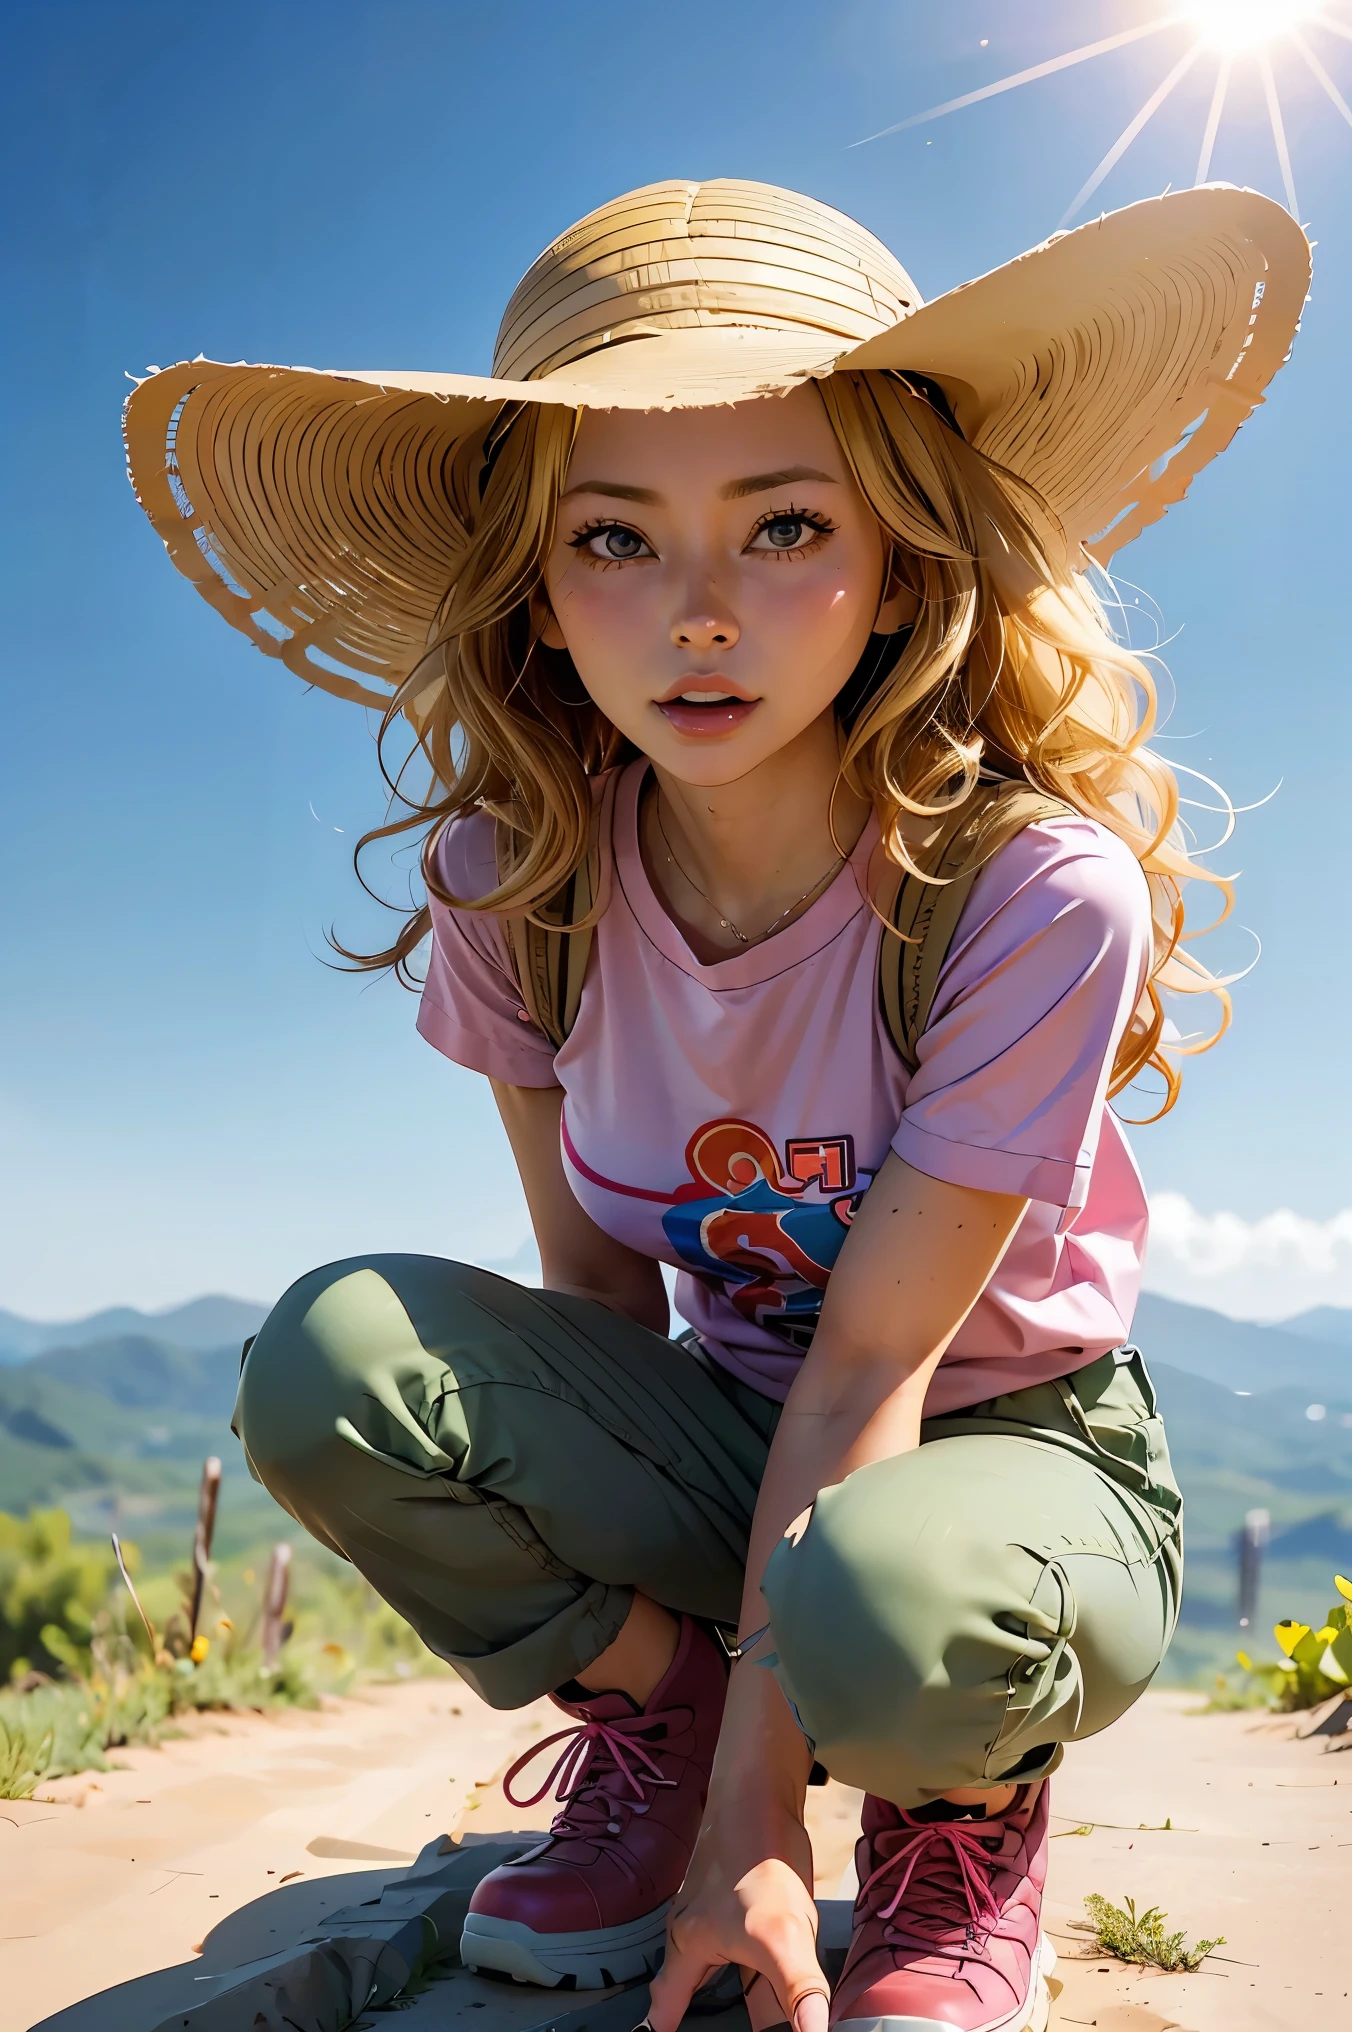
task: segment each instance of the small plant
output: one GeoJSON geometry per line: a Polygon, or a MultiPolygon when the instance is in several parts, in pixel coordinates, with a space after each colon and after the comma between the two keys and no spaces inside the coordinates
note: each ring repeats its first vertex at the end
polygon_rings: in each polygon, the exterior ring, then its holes
{"type": "MultiPolygon", "coordinates": [[[[275,1546],[264,1598],[232,1602],[228,1613],[210,1558],[217,1462],[207,1462],[191,1571],[141,1580],[135,1550],[114,1538],[110,1548],[73,1542],[69,1517],[62,1511],[33,1512],[24,1520],[0,1514],[0,1798],[28,1798],[45,1781],[108,1767],[106,1752],[126,1745],[159,1743],[179,1718],[193,1711],[317,1706],[321,1695],[347,1693],[356,1677],[391,1679],[449,1670],[366,1584],[354,1575],[303,1570],[294,1621],[285,1612],[291,1547],[275,1546]]],[[[256,1574],[248,1569],[243,1584],[252,1591],[256,1574]]]]}
{"type": "MultiPolygon", "coordinates": [[[[10,1678],[21,1680],[33,1669],[50,1676],[60,1669],[88,1670],[94,1619],[106,1601],[116,1570],[110,1550],[95,1543],[73,1544],[70,1518],[63,1509],[34,1510],[23,1519],[0,1511],[0,1685],[10,1678]]],[[[136,1552],[128,1546],[129,1561],[135,1566],[136,1552]]]]}
{"type": "MultiPolygon", "coordinates": [[[[1267,1705],[1287,1713],[1311,1708],[1352,1689],[1352,1581],[1335,1574],[1333,1583],[1342,1599],[1329,1610],[1322,1627],[1317,1630],[1295,1619],[1285,1619],[1274,1626],[1274,1636],[1284,1656],[1282,1660],[1256,1662],[1241,1650],[1236,1660],[1248,1678],[1248,1684],[1267,1705]]],[[[1235,1704],[1250,1704],[1237,1699],[1235,1704]]]]}
{"type": "Polygon", "coordinates": [[[0,1798],[27,1798],[40,1782],[107,1767],[106,1752],[131,1744],[158,1744],[184,1714],[209,1710],[317,1707],[319,1691],[344,1688],[351,1676],[345,1658],[336,1665],[322,1654],[313,1673],[309,1662],[284,1651],[274,1667],[262,1667],[258,1645],[237,1642],[226,1618],[216,1620],[214,1640],[199,1635],[194,1656],[175,1657],[161,1649],[149,1658],[143,1632],[137,1629],[134,1639],[112,1609],[95,1616],[87,1670],[52,1682],[31,1674],[26,1682],[0,1689],[0,1798]]]}
{"type": "Polygon", "coordinates": [[[19,1800],[28,1799],[49,1766],[53,1744],[53,1734],[50,1727],[45,1729],[36,1717],[15,1718],[10,1722],[0,1715],[0,1799],[19,1800]]]}
{"type": "Polygon", "coordinates": [[[1198,1941],[1188,1947],[1184,1931],[1165,1933],[1166,1915],[1155,1905],[1138,1915],[1134,1899],[1125,1897],[1123,1910],[1095,1892],[1084,1899],[1088,1920],[1069,1922],[1074,1929],[1094,1935],[1094,1952],[1143,1966],[1155,1966],[1167,1972],[1193,1972],[1216,1947],[1226,1944],[1223,1936],[1198,1941]]]}
{"type": "Polygon", "coordinates": [[[347,1653],[326,1645],[313,1663],[282,1647],[290,1626],[279,1630],[271,1658],[261,1654],[252,1623],[238,1632],[212,1580],[200,1527],[192,1572],[177,1576],[177,1600],[159,1633],[146,1613],[132,1579],[136,1551],[114,1538],[111,1549],[73,1544],[67,1513],[48,1510],[21,1520],[0,1514],[0,1662],[8,1666],[9,1686],[0,1681],[0,1798],[27,1799],[41,1782],[107,1766],[105,1752],[127,1745],[159,1742],[178,1716],[200,1710],[318,1705],[318,1691],[345,1688],[352,1675],[347,1653]],[[123,1587],[109,1594],[109,1581],[119,1571],[123,1587]],[[202,1613],[208,1591],[214,1605],[202,1613]]]}
{"type": "MultiPolygon", "coordinates": [[[[1269,1695],[1265,1687],[1251,1676],[1251,1668],[1246,1668],[1247,1677],[1238,1682],[1227,1673],[1220,1672],[1215,1675],[1205,1707],[1195,1711],[1205,1713],[1268,1710],[1270,1706],[1269,1695]]],[[[1239,1659],[1242,1664],[1246,1654],[1239,1654],[1239,1659]]]]}

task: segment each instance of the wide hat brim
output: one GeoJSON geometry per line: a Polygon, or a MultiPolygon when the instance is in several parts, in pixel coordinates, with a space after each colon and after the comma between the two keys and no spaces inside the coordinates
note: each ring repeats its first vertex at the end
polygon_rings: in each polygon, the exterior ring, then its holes
{"type": "Polygon", "coordinates": [[[447,506],[443,473],[454,447],[509,402],[643,410],[723,405],[773,396],[841,369],[909,369],[941,384],[968,442],[1039,489],[1075,546],[1102,564],[1183,496],[1195,474],[1227,445],[1289,353],[1310,282],[1307,236],[1281,206],[1257,193],[1213,185],[1136,204],[1065,234],[908,314],[862,344],[819,330],[697,324],[615,344],[530,381],[408,372],[328,371],[195,360],[153,373],[133,390],[124,414],[129,471],[137,495],[178,568],[231,624],[308,683],[381,709],[425,653],[430,628],[457,570],[463,544],[447,506]]]}

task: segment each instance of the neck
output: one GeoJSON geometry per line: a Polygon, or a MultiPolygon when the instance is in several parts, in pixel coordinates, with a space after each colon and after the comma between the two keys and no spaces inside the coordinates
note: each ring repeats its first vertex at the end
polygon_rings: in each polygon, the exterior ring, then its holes
{"type": "Polygon", "coordinates": [[[746,948],[718,922],[723,917],[755,940],[794,908],[856,844],[870,815],[867,803],[837,784],[839,741],[834,715],[827,713],[790,744],[735,782],[709,787],[690,785],[653,766],[660,799],[650,798],[642,837],[649,876],[671,915],[699,955],[715,959],[746,948]]]}

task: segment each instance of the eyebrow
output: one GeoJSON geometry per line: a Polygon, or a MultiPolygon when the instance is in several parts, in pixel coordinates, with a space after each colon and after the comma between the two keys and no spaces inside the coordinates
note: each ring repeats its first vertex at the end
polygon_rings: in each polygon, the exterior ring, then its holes
{"type": "Polygon", "coordinates": [[[598,480],[581,482],[569,488],[560,496],[560,500],[566,500],[577,494],[593,494],[650,505],[658,503],[661,497],[653,490],[621,483],[598,480]]]}
{"type": "MultiPolygon", "coordinates": [[[[734,501],[798,482],[810,481],[827,484],[839,484],[832,476],[808,466],[796,466],[755,475],[727,483],[718,490],[719,499],[734,501]]],[[[569,487],[560,498],[566,500],[577,494],[594,494],[649,505],[660,504],[661,496],[654,490],[612,481],[591,480],[569,487]]]]}
{"type": "Polygon", "coordinates": [[[718,490],[720,498],[726,500],[736,500],[798,482],[811,481],[828,484],[838,484],[830,475],[808,466],[795,466],[753,476],[727,484],[718,490]]]}

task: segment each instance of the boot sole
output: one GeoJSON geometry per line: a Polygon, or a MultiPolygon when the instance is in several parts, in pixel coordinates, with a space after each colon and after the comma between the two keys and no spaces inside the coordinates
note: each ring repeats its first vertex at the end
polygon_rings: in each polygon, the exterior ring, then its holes
{"type": "Polygon", "coordinates": [[[577,1989],[599,1989],[651,1976],[662,1961],[669,1903],[625,1926],[588,1931],[547,1934],[534,1931],[523,1923],[471,1912],[467,1915],[460,1945],[461,1962],[470,1970],[493,1970],[519,1982],[554,1988],[571,1978],[577,1989]]]}
{"type": "MultiPolygon", "coordinates": [[[[1048,1937],[1041,1935],[1033,1966],[1028,1998],[1017,2010],[997,2020],[989,2020],[971,2032],[1046,2032],[1053,1995],[1052,1982],[1057,1956],[1048,1937]]],[[[834,2021],[830,2032],[957,2032],[951,2021],[910,2015],[902,2016],[856,2017],[834,2021]]]]}

